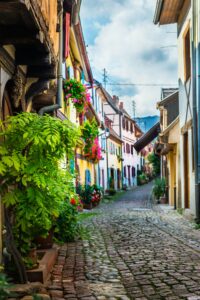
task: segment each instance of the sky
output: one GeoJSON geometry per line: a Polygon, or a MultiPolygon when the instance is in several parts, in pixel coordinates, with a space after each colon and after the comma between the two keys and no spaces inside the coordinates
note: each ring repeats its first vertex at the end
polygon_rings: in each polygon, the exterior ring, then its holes
{"type": "Polygon", "coordinates": [[[156,3],[156,0],[82,0],[81,13],[81,19],[85,41],[94,77],[103,84],[103,69],[105,68],[108,76],[106,87],[110,94],[119,96],[120,100],[124,102],[125,107],[131,116],[135,115],[132,102],[135,101],[136,106],[135,113],[136,117],[159,114],[156,108],[156,103],[160,100],[161,90],[162,86],[143,86],[143,84],[164,84],[164,87],[175,87],[178,85],[177,80],[177,52],[176,25],[160,26],[154,25],[153,20],[156,3]],[[137,85],[120,85],[132,83],[137,85]]]}

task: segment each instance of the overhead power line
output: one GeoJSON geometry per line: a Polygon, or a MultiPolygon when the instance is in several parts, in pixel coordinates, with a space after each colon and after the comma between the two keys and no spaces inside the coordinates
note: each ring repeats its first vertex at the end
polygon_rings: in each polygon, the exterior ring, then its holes
{"type": "Polygon", "coordinates": [[[159,84],[154,83],[156,84],[152,83],[113,83],[109,82],[106,84],[116,86],[177,86],[177,84],[158,83],[159,84]]]}

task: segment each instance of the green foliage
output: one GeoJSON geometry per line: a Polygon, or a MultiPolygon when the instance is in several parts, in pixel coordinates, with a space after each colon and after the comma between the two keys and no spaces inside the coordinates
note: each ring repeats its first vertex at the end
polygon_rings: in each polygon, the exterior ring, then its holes
{"type": "Polygon", "coordinates": [[[84,108],[90,101],[90,96],[87,89],[85,85],[84,85],[79,81],[75,79],[72,79],[68,80],[64,80],[64,89],[65,99],[68,100],[68,98],[71,98],[71,100],[75,108],[76,108],[78,112],[83,112],[84,108]]]}
{"type": "Polygon", "coordinates": [[[90,204],[92,201],[93,186],[87,185],[79,185],[78,190],[77,188],[77,192],[80,196],[81,200],[83,204],[90,204]]]}
{"type": "Polygon", "coordinates": [[[11,297],[15,296],[10,293],[9,289],[11,286],[7,277],[4,273],[0,273],[0,300],[4,300],[9,298],[7,297],[11,297]]]}
{"type": "Polygon", "coordinates": [[[141,173],[141,174],[137,176],[137,181],[138,185],[142,185],[148,182],[148,178],[146,174],[145,173],[141,173]]]}
{"type": "Polygon", "coordinates": [[[0,190],[4,204],[12,211],[14,216],[13,229],[14,234],[19,250],[24,254],[28,253],[31,243],[35,236],[41,234],[45,236],[59,214],[60,203],[68,196],[73,195],[73,178],[68,169],[62,170],[59,163],[65,158],[66,153],[69,158],[73,158],[75,148],[77,140],[80,136],[79,132],[69,120],[63,121],[46,115],[44,116],[38,116],[37,114],[23,113],[9,118],[3,123],[1,123],[2,131],[0,135],[2,141],[0,147],[0,163],[1,185],[0,190]]]}
{"type": "Polygon", "coordinates": [[[163,196],[164,196],[164,195],[166,191],[166,180],[165,178],[159,179],[161,178],[157,178],[154,182],[153,191],[154,197],[155,195],[156,199],[158,199],[163,196]]]}
{"type": "Polygon", "coordinates": [[[154,176],[158,176],[160,173],[160,157],[154,153],[152,153],[148,155],[148,160],[151,165],[152,163],[153,169],[153,174],[154,176]]]}
{"type": "Polygon", "coordinates": [[[94,203],[99,203],[101,200],[103,196],[103,189],[99,186],[95,184],[91,186],[89,185],[79,185],[77,189],[77,192],[80,196],[81,202],[84,204],[89,204],[93,202],[94,203]]]}
{"type": "Polygon", "coordinates": [[[85,142],[85,146],[84,151],[86,154],[92,155],[92,147],[95,139],[98,135],[98,126],[95,120],[93,119],[91,122],[88,120],[85,121],[84,124],[81,129],[82,133],[82,136],[85,142]]]}
{"type": "Polygon", "coordinates": [[[78,236],[79,230],[78,221],[77,216],[78,218],[78,213],[76,207],[68,203],[70,202],[67,201],[63,201],[65,202],[61,203],[59,216],[56,222],[56,224],[55,235],[58,240],[64,242],[74,241],[76,236],[78,236]]]}
{"type": "Polygon", "coordinates": [[[116,190],[113,188],[109,188],[111,189],[107,189],[106,192],[111,196],[115,195],[116,194],[116,190]]]}
{"type": "Polygon", "coordinates": [[[181,215],[185,214],[184,213],[184,208],[177,208],[177,213],[179,213],[181,215]]]}

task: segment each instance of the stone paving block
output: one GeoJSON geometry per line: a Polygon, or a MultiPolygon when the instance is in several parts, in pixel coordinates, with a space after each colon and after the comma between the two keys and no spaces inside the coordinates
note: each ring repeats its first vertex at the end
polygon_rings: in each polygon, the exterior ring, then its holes
{"type": "Polygon", "coordinates": [[[190,297],[198,297],[190,300],[200,299],[200,253],[193,249],[193,245],[200,244],[200,237],[182,218],[157,210],[138,210],[138,208],[146,208],[148,196],[150,189],[149,185],[132,192],[127,192],[123,199],[97,208],[100,213],[94,218],[84,221],[90,233],[90,240],[68,243],[61,247],[56,265],[54,267],[51,278],[52,282],[49,286],[49,293],[55,293],[52,298],[62,298],[74,300],[80,299],[115,300],[137,299],[144,300],[171,300],[186,299],[190,297]]]}

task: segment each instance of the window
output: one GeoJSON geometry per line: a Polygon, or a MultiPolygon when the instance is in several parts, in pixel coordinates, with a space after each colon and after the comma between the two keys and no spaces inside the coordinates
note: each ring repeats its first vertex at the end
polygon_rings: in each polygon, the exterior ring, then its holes
{"type": "Polygon", "coordinates": [[[127,142],[126,145],[126,153],[130,154],[130,146],[127,142]]]}
{"type": "Polygon", "coordinates": [[[135,177],[135,167],[132,167],[132,177],[135,177]]]}
{"type": "Polygon", "coordinates": [[[127,119],[126,124],[126,129],[128,132],[129,128],[129,123],[127,119]]]}
{"type": "Polygon", "coordinates": [[[133,133],[133,124],[131,122],[130,129],[131,133],[133,133]]]}
{"type": "Polygon", "coordinates": [[[126,166],[124,166],[124,176],[126,179],[126,166]]]}
{"type": "Polygon", "coordinates": [[[90,185],[91,183],[91,177],[90,170],[86,169],[88,170],[85,170],[85,183],[86,185],[90,185]]]}
{"type": "Polygon", "coordinates": [[[133,156],[134,153],[134,149],[132,144],[131,146],[131,153],[133,156]]]}
{"type": "Polygon", "coordinates": [[[191,76],[191,66],[190,49],[190,29],[188,25],[188,28],[187,28],[183,38],[184,38],[184,60],[185,76],[185,81],[187,81],[191,76]]]}
{"type": "Polygon", "coordinates": [[[106,149],[106,138],[105,137],[101,137],[101,148],[104,152],[106,149]]]}
{"type": "Polygon", "coordinates": [[[123,117],[122,122],[122,126],[124,130],[125,128],[125,119],[123,117]]]}

